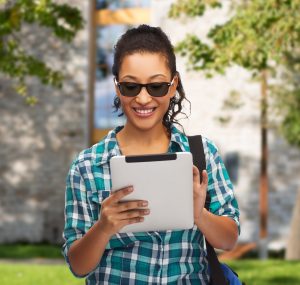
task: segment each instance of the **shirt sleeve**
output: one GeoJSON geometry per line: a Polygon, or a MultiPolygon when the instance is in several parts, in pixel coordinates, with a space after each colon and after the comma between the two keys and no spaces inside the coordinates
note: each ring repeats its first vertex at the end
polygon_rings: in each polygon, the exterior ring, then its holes
{"type": "Polygon", "coordinates": [[[237,201],[234,194],[233,186],[231,182],[227,171],[221,157],[215,144],[210,141],[205,139],[203,142],[205,151],[206,161],[206,167],[208,175],[208,192],[210,196],[210,211],[216,215],[222,216],[226,216],[232,218],[236,223],[240,234],[239,210],[237,201]]]}
{"type": "Polygon", "coordinates": [[[68,257],[68,252],[72,244],[75,240],[79,239],[91,228],[92,224],[92,218],[91,211],[88,205],[87,198],[86,188],[82,177],[80,173],[77,160],[75,160],[72,164],[67,177],[66,181],[65,204],[65,225],[63,233],[63,238],[65,242],[62,249],[62,252],[71,271],[76,277],[84,277],[88,275],[80,276],[74,273],[70,265],[68,257]]]}

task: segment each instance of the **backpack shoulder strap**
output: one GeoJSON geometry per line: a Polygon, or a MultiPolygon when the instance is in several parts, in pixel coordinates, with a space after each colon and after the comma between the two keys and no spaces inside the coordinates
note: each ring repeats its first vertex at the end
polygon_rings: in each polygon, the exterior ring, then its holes
{"type": "MultiPolygon", "coordinates": [[[[206,168],[206,162],[204,150],[202,140],[202,136],[200,135],[197,135],[193,136],[188,136],[189,146],[190,146],[190,150],[193,156],[193,163],[198,169],[200,173],[200,182],[202,182],[202,171],[207,169],[206,168]]],[[[205,207],[209,212],[210,200],[209,192],[207,192],[205,204],[205,207]]]]}
{"type": "MultiPolygon", "coordinates": [[[[209,243],[205,238],[207,250],[207,257],[210,268],[211,275],[211,285],[227,285],[228,283],[222,271],[220,263],[213,247],[209,243]]],[[[200,181],[202,181],[202,171],[206,169],[206,163],[204,150],[202,140],[202,135],[197,135],[195,136],[188,136],[189,146],[190,146],[190,150],[193,156],[193,164],[199,169],[200,175],[200,181]]],[[[205,206],[208,211],[210,202],[209,192],[207,192],[205,206]]]]}

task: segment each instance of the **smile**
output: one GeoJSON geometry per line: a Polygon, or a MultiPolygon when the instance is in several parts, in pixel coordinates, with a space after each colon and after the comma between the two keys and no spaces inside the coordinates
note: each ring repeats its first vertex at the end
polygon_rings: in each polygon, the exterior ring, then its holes
{"type": "Polygon", "coordinates": [[[156,108],[146,108],[148,109],[142,108],[133,108],[133,109],[138,116],[147,117],[151,115],[152,115],[156,108]]]}

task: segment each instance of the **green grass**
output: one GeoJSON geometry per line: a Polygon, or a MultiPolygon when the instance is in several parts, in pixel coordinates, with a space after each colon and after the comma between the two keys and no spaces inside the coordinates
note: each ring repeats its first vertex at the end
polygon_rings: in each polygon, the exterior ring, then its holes
{"type": "Polygon", "coordinates": [[[70,272],[66,265],[42,265],[20,264],[0,264],[0,284],[3,285],[85,285],[84,279],[78,279],[74,277],[70,272]]]}
{"type": "Polygon", "coordinates": [[[60,246],[45,244],[10,244],[6,245],[0,245],[0,258],[34,258],[38,257],[47,258],[63,258],[62,254],[61,253],[61,248],[60,246]]]}
{"type": "Polygon", "coordinates": [[[262,261],[258,260],[238,260],[229,262],[225,262],[231,266],[233,270],[237,272],[241,280],[248,285],[296,285],[300,284],[300,261],[288,261],[276,259],[271,260],[262,261]]]}
{"type": "MultiPolygon", "coordinates": [[[[281,259],[272,259],[264,261],[251,258],[227,262],[239,275],[240,279],[248,285],[300,285],[300,262],[285,261],[281,259]]],[[[75,278],[70,272],[66,264],[48,265],[9,263],[0,263],[0,285],[75,285],[84,284],[84,280],[75,278]]],[[[13,258],[17,259],[30,258],[62,258],[61,251],[61,247],[52,245],[42,244],[28,245],[30,244],[15,244],[13,245],[0,245],[0,258],[13,258]]]]}
{"type": "MultiPolygon", "coordinates": [[[[247,285],[296,285],[300,284],[300,262],[292,262],[280,260],[269,260],[265,261],[253,260],[238,260],[236,261],[227,262],[233,269],[237,271],[242,281],[246,282],[247,285]]],[[[5,285],[75,285],[79,284],[84,285],[84,280],[73,277],[66,265],[48,265],[14,264],[0,264],[0,284],[5,285]]]]}

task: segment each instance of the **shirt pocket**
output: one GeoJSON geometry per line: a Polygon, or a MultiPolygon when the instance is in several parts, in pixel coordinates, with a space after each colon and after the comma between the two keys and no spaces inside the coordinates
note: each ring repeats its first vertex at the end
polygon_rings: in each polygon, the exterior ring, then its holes
{"type": "Polygon", "coordinates": [[[103,201],[110,196],[110,190],[99,190],[101,191],[94,192],[89,199],[91,210],[92,211],[93,223],[97,222],[100,217],[101,206],[103,201]]]}
{"type": "Polygon", "coordinates": [[[110,196],[111,191],[109,190],[100,190],[95,193],[93,193],[92,198],[91,198],[94,203],[101,205],[104,200],[110,196]]]}

